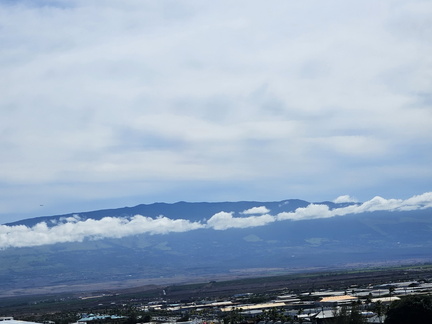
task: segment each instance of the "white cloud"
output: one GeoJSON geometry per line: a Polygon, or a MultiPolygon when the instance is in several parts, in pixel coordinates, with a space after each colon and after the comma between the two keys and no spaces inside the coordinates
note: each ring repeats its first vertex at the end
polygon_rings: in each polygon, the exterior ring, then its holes
{"type": "Polygon", "coordinates": [[[432,207],[432,192],[428,192],[421,195],[415,196],[405,200],[399,199],[387,199],[377,196],[361,204],[357,204],[330,210],[326,205],[319,205],[311,204],[304,208],[299,208],[292,212],[285,212],[277,215],[277,220],[301,220],[319,218],[324,218],[369,212],[380,211],[401,211],[423,209],[432,207]]]}
{"type": "Polygon", "coordinates": [[[335,203],[348,203],[357,202],[358,200],[348,195],[343,195],[338,197],[334,200],[332,201],[335,203]]]}
{"type": "Polygon", "coordinates": [[[405,200],[403,208],[409,207],[413,207],[415,209],[419,207],[423,208],[427,208],[432,207],[432,192],[427,192],[420,195],[417,195],[405,200]]]}
{"type": "MultiPolygon", "coordinates": [[[[265,214],[257,216],[248,216],[234,217],[232,212],[226,212],[222,211],[213,215],[208,221],[194,222],[184,219],[171,219],[161,216],[155,219],[139,215],[135,215],[129,219],[125,218],[106,217],[99,220],[89,219],[83,220],[78,216],[63,218],[56,224],[50,227],[44,222],[28,227],[22,225],[14,226],[0,225],[0,249],[15,247],[27,247],[70,242],[81,242],[88,239],[93,240],[107,238],[120,238],[133,235],[145,234],[152,235],[191,231],[199,229],[212,230],[219,230],[238,229],[264,226],[277,221],[299,221],[312,219],[327,218],[367,212],[382,211],[402,211],[432,208],[432,191],[403,200],[399,199],[385,199],[381,197],[376,197],[361,204],[338,208],[330,209],[327,205],[311,204],[306,207],[298,208],[292,212],[285,212],[275,215],[265,214]]],[[[252,236],[244,239],[252,240],[252,236]]],[[[264,211],[260,206],[259,210],[264,211]]]]}
{"type": "Polygon", "coordinates": [[[334,216],[330,210],[328,206],[324,205],[315,204],[311,204],[306,207],[298,208],[293,212],[284,212],[280,213],[276,216],[278,220],[300,220],[320,218],[326,218],[334,216]]]}
{"type": "Polygon", "coordinates": [[[247,215],[260,214],[266,214],[270,212],[270,210],[264,206],[260,206],[258,207],[254,207],[249,209],[242,212],[240,213],[243,214],[247,215]]]}
{"type": "Polygon", "coordinates": [[[272,216],[267,214],[258,216],[238,217],[233,217],[232,213],[221,212],[212,216],[207,222],[207,227],[217,230],[224,230],[232,228],[247,228],[252,227],[263,226],[275,221],[275,218],[272,216]]]}
{"type": "Polygon", "coordinates": [[[10,226],[0,225],[0,248],[37,246],[50,244],[70,242],[81,242],[85,239],[120,238],[133,235],[142,234],[166,234],[172,232],[183,232],[203,228],[204,224],[181,219],[174,220],[164,217],[152,218],[136,215],[130,219],[109,217],[102,218],[101,220],[88,219],[83,221],[77,221],[75,218],[64,223],[58,224],[49,228],[45,222],[39,223],[30,228],[22,225],[16,226],[10,226]]]}
{"type": "Polygon", "coordinates": [[[92,204],[97,209],[104,202],[116,199],[138,204],[147,201],[208,200],[215,197],[225,200],[302,198],[321,201],[323,191],[330,196],[349,191],[364,201],[372,192],[388,196],[407,196],[430,189],[432,154],[430,71],[432,67],[431,21],[432,4],[424,1],[355,1],[299,2],[276,0],[270,5],[261,1],[219,2],[185,1],[173,2],[76,0],[38,5],[30,1],[0,2],[2,50],[0,54],[0,151],[7,152],[0,161],[0,213],[3,219],[13,212],[40,215],[40,202],[45,205],[44,213],[61,214],[92,204]]]}

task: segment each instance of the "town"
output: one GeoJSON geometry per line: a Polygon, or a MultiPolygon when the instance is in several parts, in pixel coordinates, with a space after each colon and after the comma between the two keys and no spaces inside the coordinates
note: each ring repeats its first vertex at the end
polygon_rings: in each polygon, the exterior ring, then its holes
{"type": "MultiPolygon", "coordinates": [[[[238,323],[261,324],[324,323],[384,323],[390,311],[395,304],[415,298],[425,298],[432,304],[432,276],[429,269],[426,273],[405,272],[406,276],[417,277],[411,280],[399,280],[369,284],[353,284],[351,280],[345,288],[341,289],[345,276],[340,276],[339,289],[325,288],[318,283],[327,281],[322,278],[322,274],[316,276],[311,287],[303,290],[268,285],[270,290],[244,291],[228,296],[215,297],[203,294],[201,298],[195,293],[188,297],[188,290],[176,294],[172,286],[159,290],[159,296],[136,296],[132,298],[116,294],[82,295],[77,300],[88,303],[87,309],[80,305],[78,310],[73,308],[75,301],[71,299],[63,300],[63,311],[46,313],[38,312],[23,314],[17,319],[9,314],[4,314],[7,308],[0,308],[2,324],[30,324],[34,323],[57,324],[75,323],[80,324],[94,324],[109,323],[118,324],[147,323],[170,324],[180,322],[184,324],[203,324],[213,323],[234,324],[238,323]],[[313,289],[314,284],[318,287],[313,289]]],[[[217,282],[211,282],[201,287],[212,287],[217,282]]],[[[364,276],[358,281],[363,283],[368,276],[364,276]]],[[[54,303],[44,300],[45,304],[54,303]]],[[[178,286],[177,291],[183,291],[178,286]]]]}

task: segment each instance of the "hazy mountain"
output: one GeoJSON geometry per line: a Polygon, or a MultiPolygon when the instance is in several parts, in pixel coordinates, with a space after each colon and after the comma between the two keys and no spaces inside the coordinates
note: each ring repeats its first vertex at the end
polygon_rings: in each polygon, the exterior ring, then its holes
{"type": "MultiPolygon", "coordinates": [[[[240,213],[245,210],[258,206],[265,206],[269,209],[275,212],[292,211],[300,207],[307,207],[310,203],[306,201],[295,199],[291,199],[277,202],[260,202],[252,201],[230,202],[213,202],[215,203],[203,202],[194,203],[186,202],[179,202],[171,204],[165,203],[142,204],[132,207],[126,207],[114,209],[109,209],[52,216],[47,216],[28,219],[6,224],[7,225],[20,225],[33,226],[38,223],[45,222],[51,225],[53,220],[58,220],[65,217],[71,217],[78,214],[83,219],[101,219],[104,217],[128,217],[136,215],[143,215],[151,217],[157,217],[161,215],[165,216],[171,219],[187,219],[193,221],[197,221],[208,218],[221,211],[240,213]]],[[[332,208],[337,205],[329,201],[319,204],[325,204],[332,208]]]]}
{"type": "Polygon", "coordinates": [[[287,200],[276,202],[175,203],[171,204],[159,203],[114,209],[28,219],[3,225],[3,248],[0,252],[0,285],[4,292],[16,289],[52,286],[104,283],[129,280],[130,284],[135,280],[149,278],[190,278],[207,275],[248,273],[255,274],[290,271],[314,267],[328,268],[396,262],[412,262],[432,260],[432,209],[424,205],[402,204],[396,205],[384,200],[359,204],[348,203],[338,204],[328,202],[311,204],[301,200],[287,200]],[[84,233],[78,239],[73,235],[76,230],[84,233]],[[141,226],[149,225],[155,228],[136,230],[141,226]],[[61,238],[69,235],[73,238],[62,243],[61,238]],[[54,235],[60,236],[59,240],[49,240],[54,235]]]}

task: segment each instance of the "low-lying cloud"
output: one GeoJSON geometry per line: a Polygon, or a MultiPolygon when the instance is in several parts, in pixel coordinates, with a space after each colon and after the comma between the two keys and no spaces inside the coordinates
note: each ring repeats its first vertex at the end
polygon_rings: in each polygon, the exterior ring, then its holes
{"type": "Polygon", "coordinates": [[[242,212],[242,214],[247,215],[265,214],[269,213],[271,211],[264,206],[260,206],[258,207],[254,207],[249,209],[242,212]]]}
{"type": "Polygon", "coordinates": [[[165,234],[173,232],[184,232],[199,229],[205,226],[198,222],[193,222],[183,219],[170,219],[166,217],[151,218],[139,215],[136,215],[130,218],[105,217],[99,220],[89,219],[81,220],[77,217],[70,217],[63,222],[50,227],[44,222],[39,223],[32,227],[28,227],[23,225],[13,226],[0,225],[0,248],[37,246],[50,244],[72,242],[81,242],[86,239],[120,238],[133,235],[142,234],[165,234]]]}
{"type": "Polygon", "coordinates": [[[270,210],[263,206],[258,206],[241,212],[239,217],[235,217],[233,212],[222,211],[213,215],[210,219],[196,222],[183,219],[172,219],[162,216],[155,218],[138,215],[129,218],[105,217],[99,220],[89,219],[82,220],[78,215],[60,219],[51,226],[44,222],[39,223],[32,227],[21,225],[14,226],[0,225],[0,249],[15,247],[27,247],[70,242],[81,242],[85,240],[94,240],[106,238],[119,238],[141,234],[147,234],[152,235],[191,231],[199,229],[212,230],[226,230],[236,228],[244,228],[262,226],[278,221],[298,221],[312,219],[325,218],[377,211],[405,211],[432,208],[432,191],[403,200],[399,199],[385,199],[379,196],[360,204],[354,204],[343,207],[331,209],[325,204],[311,204],[306,207],[299,208],[291,212],[284,212],[273,215],[269,214],[270,210]]]}
{"type": "Polygon", "coordinates": [[[317,204],[311,204],[306,207],[297,209],[293,212],[286,212],[280,213],[275,217],[279,220],[301,220],[322,218],[326,218],[351,214],[355,214],[367,212],[382,211],[406,211],[429,208],[432,207],[432,192],[428,192],[421,195],[414,196],[406,200],[398,199],[387,199],[377,196],[361,204],[355,204],[340,208],[330,209],[327,205],[317,204]]]}
{"type": "Polygon", "coordinates": [[[231,228],[242,228],[262,226],[266,225],[269,223],[276,221],[275,217],[271,215],[267,214],[262,215],[258,216],[238,217],[233,217],[233,213],[219,212],[211,217],[207,222],[207,228],[211,228],[217,230],[225,230],[231,228]]]}

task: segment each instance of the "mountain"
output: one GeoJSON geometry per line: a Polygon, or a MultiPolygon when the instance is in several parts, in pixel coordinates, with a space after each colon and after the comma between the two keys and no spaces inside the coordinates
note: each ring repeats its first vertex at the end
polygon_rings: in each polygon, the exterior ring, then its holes
{"type": "MultiPolygon", "coordinates": [[[[132,207],[126,207],[114,209],[108,209],[93,211],[60,215],[40,217],[22,220],[16,222],[5,224],[10,226],[19,225],[33,226],[41,222],[53,223],[51,222],[66,217],[72,217],[77,214],[83,219],[94,219],[99,220],[105,217],[129,217],[135,215],[144,215],[154,218],[163,215],[171,219],[188,219],[192,221],[198,221],[204,218],[208,218],[221,211],[232,211],[236,213],[240,213],[245,210],[258,206],[265,206],[269,209],[275,212],[293,211],[298,208],[308,206],[310,203],[306,201],[297,199],[292,199],[276,202],[261,202],[251,201],[229,202],[213,202],[215,203],[203,202],[194,203],[186,202],[179,202],[171,204],[165,203],[142,204],[132,207]]],[[[329,201],[318,204],[325,204],[331,207],[335,207],[337,205],[329,201]]]]}
{"type": "Polygon", "coordinates": [[[285,200],[276,202],[246,202],[193,203],[181,202],[172,204],[160,203],[113,209],[27,219],[3,225],[2,249],[0,255],[0,295],[131,286],[159,282],[177,282],[213,278],[220,276],[247,276],[294,272],[309,269],[324,269],[400,263],[432,261],[432,208],[388,205],[384,200],[360,204],[348,203],[338,204],[326,202],[312,204],[302,200],[285,200]],[[78,230],[82,234],[73,237],[78,230]],[[61,239],[70,236],[70,241],[61,239]],[[144,226],[153,226],[151,230],[144,226]]]}

